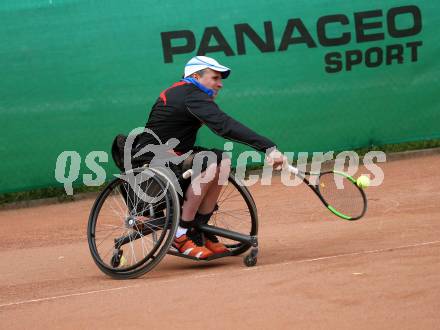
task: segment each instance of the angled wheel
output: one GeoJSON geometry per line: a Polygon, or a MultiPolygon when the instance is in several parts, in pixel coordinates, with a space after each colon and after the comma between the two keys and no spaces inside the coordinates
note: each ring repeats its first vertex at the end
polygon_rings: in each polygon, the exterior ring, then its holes
{"type": "MultiPolygon", "coordinates": [[[[214,226],[237,232],[246,235],[257,235],[258,229],[258,216],[255,203],[248,189],[236,179],[234,174],[230,173],[227,185],[225,185],[220,193],[216,208],[208,224],[214,226]]],[[[218,237],[220,241],[224,244],[231,250],[233,255],[238,255],[243,253],[252,247],[248,244],[237,242],[226,238],[218,237]]]]}
{"type": "Polygon", "coordinates": [[[254,257],[250,255],[246,255],[248,256],[245,256],[243,260],[244,264],[248,267],[252,267],[256,265],[257,263],[257,257],[254,257]]]}
{"type": "Polygon", "coordinates": [[[146,168],[141,168],[125,174],[109,183],[96,199],[90,214],[88,226],[88,242],[93,259],[101,271],[110,276],[117,279],[132,278],[140,276],[154,268],[166,254],[169,249],[177,229],[180,212],[180,206],[176,190],[165,175],[157,171],[146,168]]]}

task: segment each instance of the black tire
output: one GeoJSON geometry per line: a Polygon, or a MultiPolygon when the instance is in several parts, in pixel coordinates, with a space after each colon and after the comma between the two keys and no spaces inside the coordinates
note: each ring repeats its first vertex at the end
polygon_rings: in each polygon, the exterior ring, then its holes
{"type": "Polygon", "coordinates": [[[116,279],[125,279],[138,277],[153,269],[167,253],[171,245],[176,232],[180,215],[180,206],[176,190],[165,175],[155,170],[144,168],[140,168],[129,172],[131,185],[121,177],[110,182],[100,194],[93,205],[89,218],[88,229],[88,243],[93,260],[102,272],[116,279]],[[154,200],[142,199],[142,193],[147,193],[152,197],[157,196],[154,200]],[[136,191],[131,188],[136,186],[136,191]]]}
{"type": "MultiPolygon", "coordinates": [[[[218,209],[215,210],[208,224],[214,226],[238,232],[242,234],[255,236],[258,232],[258,216],[255,203],[247,187],[237,180],[232,172],[228,179],[228,184],[222,190],[217,201],[218,209]]],[[[217,238],[229,248],[234,256],[239,255],[247,251],[251,245],[230,240],[222,237],[217,238]]]]}

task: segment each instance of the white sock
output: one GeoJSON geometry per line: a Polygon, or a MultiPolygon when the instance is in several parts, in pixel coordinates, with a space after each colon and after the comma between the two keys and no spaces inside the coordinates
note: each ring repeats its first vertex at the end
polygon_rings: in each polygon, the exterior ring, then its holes
{"type": "Polygon", "coordinates": [[[187,230],[187,228],[183,228],[179,226],[178,227],[176,234],[176,238],[178,238],[185,234],[186,234],[187,230]]]}

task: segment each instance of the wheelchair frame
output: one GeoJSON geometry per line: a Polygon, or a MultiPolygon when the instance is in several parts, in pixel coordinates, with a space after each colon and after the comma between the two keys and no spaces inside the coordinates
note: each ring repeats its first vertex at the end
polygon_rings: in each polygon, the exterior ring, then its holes
{"type": "MultiPolygon", "coordinates": [[[[128,198],[126,198],[127,208],[129,212],[124,220],[124,227],[128,232],[115,238],[110,263],[106,262],[99,252],[99,246],[102,242],[97,244],[96,239],[97,234],[96,227],[100,211],[108,196],[118,184],[127,185],[119,178],[112,180],[98,196],[93,206],[89,217],[88,230],[87,234],[90,251],[93,259],[101,271],[114,278],[119,279],[136,278],[152,270],[161,260],[167,254],[194,260],[207,262],[221,258],[240,255],[250,249],[249,253],[242,260],[247,267],[255,266],[257,262],[258,248],[258,216],[255,203],[248,189],[231,174],[228,179],[229,184],[233,185],[240,195],[248,208],[251,225],[250,233],[246,234],[217,226],[209,225],[200,225],[199,230],[204,233],[208,233],[237,242],[226,246],[231,250],[221,254],[216,254],[205,259],[200,259],[180,253],[172,245],[180,217],[181,204],[173,182],[164,170],[155,168],[143,167],[121,175],[146,173],[153,178],[164,194],[166,211],[158,211],[152,219],[144,223],[141,229],[136,222],[135,212],[129,207],[128,198]],[[155,245],[148,254],[141,260],[128,267],[122,267],[123,253],[122,247],[137,240],[142,240],[149,235],[156,235],[156,229],[161,229],[161,236],[155,239],[155,245]]],[[[191,169],[183,174],[185,178],[191,175],[191,169]]],[[[151,206],[150,214],[155,207],[151,206]]]]}

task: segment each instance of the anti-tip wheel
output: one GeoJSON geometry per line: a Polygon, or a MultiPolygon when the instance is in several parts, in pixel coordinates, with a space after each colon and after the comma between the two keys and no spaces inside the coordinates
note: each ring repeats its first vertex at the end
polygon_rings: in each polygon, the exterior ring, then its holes
{"type": "Polygon", "coordinates": [[[243,260],[244,264],[248,267],[252,267],[256,265],[257,263],[257,257],[253,257],[250,255],[246,255],[248,256],[245,256],[243,260]]]}
{"type": "Polygon", "coordinates": [[[123,250],[115,250],[115,251],[112,257],[111,258],[110,264],[111,264],[113,268],[115,268],[119,267],[121,262],[121,258],[123,254],[123,250]]]}

